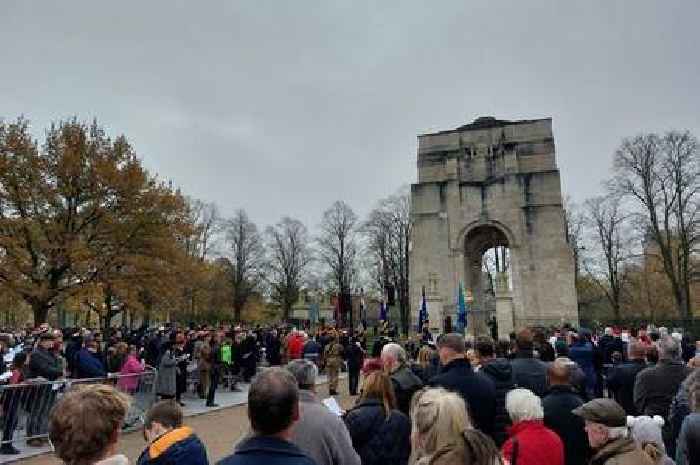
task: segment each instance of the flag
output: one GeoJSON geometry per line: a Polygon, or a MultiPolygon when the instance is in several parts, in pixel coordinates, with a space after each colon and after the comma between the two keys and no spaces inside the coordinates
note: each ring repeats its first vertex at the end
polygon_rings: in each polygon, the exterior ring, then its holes
{"type": "Polygon", "coordinates": [[[384,300],[382,300],[380,304],[379,320],[382,321],[386,321],[387,317],[387,312],[386,305],[384,300]]]}
{"type": "Polygon", "coordinates": [[[457,332],[464,333],[467,326],[467,311],[464,292],[463,286],[461,280],[459,284],[458,295],[458,311],[457,332]]]}
{"type": "Polygon", "coordinates": [[[428,318],[427,303],[425,293],[425,286],[423,286],[422,291],[422,295],[420,308],[419,312],[418,331],[421,334],[423,330],[423,326],[425,322],[428,318]]]}

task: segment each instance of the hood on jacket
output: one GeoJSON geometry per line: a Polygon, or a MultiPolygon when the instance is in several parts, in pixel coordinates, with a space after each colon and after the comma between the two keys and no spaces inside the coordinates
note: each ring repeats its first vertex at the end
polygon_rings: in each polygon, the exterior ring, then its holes
{"type": "Polygon", "coordinates": [[[507,359],[499,358],[482,365],[481,371],[488,375],[498,382],[510,382],[513,376],[512,365],[507,359]]]}
{"type": "Polygon", "coordinates": [[[155,459],[164,453],[171,447],[179,442],[186,440],[193,435],[193,430],[189,427],[181,427],[172,430],[160,437],[149,446],[149,459],[155,459]]]}
{"type": "Polygon", "coordinates": [[[274,454],[297,457],[307,457],[296,445],[288,441],[276,437],[255,435],[247,438],[241,442],[236,447],[236,454],[261,453],[274,454]]]}

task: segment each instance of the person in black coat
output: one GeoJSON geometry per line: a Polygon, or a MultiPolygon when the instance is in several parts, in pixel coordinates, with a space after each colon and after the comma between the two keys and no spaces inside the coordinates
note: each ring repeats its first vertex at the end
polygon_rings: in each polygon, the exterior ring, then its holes
{"type": "MultiPolygon", "coordinates": [[[[56,399],[56,391],[52,390],[52,385],[39,383],[28,390],[28,397],[26,401],[28,408],[28,413],[26,429],[27,436],[32,437],[45,433],[48,429],[48,415],[56,399]]],[[[40,335],[40,340],[38,345],[30,355],[26,379],[43,378],[49,381],[55,381],[63,376],[62,364],[52,350],[56,337],[49,331],[40,335]]],[[[42,444],[42,440],[34,438],[29,440],[28,444],[33,446],[42,444]]]]}
{"type": "Polygon", "coordinates": [[[624,356],[624,344],[620,336],[614,334],[614,330],[608,326],[605,330],[605,335],[599,340],[598,346],[602,354],[603,363],[608,365],[613,364],[613,353],[618,352],[624,356]]]}
{"type": "Polygon", "coordinates": [[[479,372],[487,376],[494,382],[496,390],[496,412],[494,420],[494,428],[492,436],[497,446],[501,447],[508,438],[507,428],[511,425],[511,420],[506,408],[506,396],[508,392],[516,387],[515,380],[510,361],[504,358],[496,358],[494,343],[491,339],[485,339],[477,342],[476,349],[478,355],[480,359],[481,365],[479,372]]]}
{"type": "Polygon", "coordinates": [[[83,338],[80,333],[76,333],[72,335],[70,340],[66,346],[65,351],[65,356],[67,368],[68,373],[70,377],[76,377],[75,356],[81,349],[83,344],[83,338]]]}
{"type": "Polygon", "coordinates": [[[475,373],[466,357],[464,336],[456,333],[450,333],[441,337],[438,343],[439,354],[443,372],[430,380],[429,385],[444,388],[460,394],[464,400],[476,428],[488,435],[493,435],[494,427],[494,420],[496,413],[496,388],[494,382],[486,376],[479,373],[475,373]]]}
{"type": "Polygon", "coordinates": [[[535,349],[539,355],[539,360],[546,362],[553,362],[556,356],[554,349],[547,339],[542,331],[536,331],[534,338],[534,343],[535,349]]]}
{"type": "Polygon", "coordinates": [[[277,330],[273,329],[268,335],[266,343],[266,352],[268,360],[270,366],[280,365],[281,361],[281,342],[279,338],[277,330]]]}
{"type": "Polygon", "coordinates": [[[346,413],[344,420],[350,434],[353,447],[360,457],[362,465],[407,465],[411,449],[410,439],[411,431],[411,423],[407,416],[398,410],[391,381],[387,375],[380,371],[370,373],[364,383],[362,393],[357,405],[346,413]]]}
{"type": "Polygon", "coordinates": [[[181,401],[182,395],[187,389],[187,368],[189,363],[188,361],[190,356],[185,349],[185,335],[182,333],[178,333],[174,335],[173,356],[177,359],[176,372],[176,400],[179,405],[184,406],[185,404],[181,401]]]}
{"type": "Polygon", "coordinates": [[[364,352],[359,341],[354,337],[352,337],[344,352],[347,359],[348,371],[349,394],[353,396],[357,395],[360,371],[362,367],[364,359],[364,352]]]}
{"type": "Polygon", "coordinates": [[[575,389],[571,384],[571,374],[575,364],[568,359],[558,358],[549,366],[549,380],[550,388],[549,392],[542,401],[545,425],[556,433],[561,439],[564,446],[565,465],[584,465],[588,463],[591,453],[583,419],[573,414],[573,410],[581,406],[584,402],[575,389]]]}
{"type": "Polygon", "coordinates": [[[251,330],[245,337],[241,345],[240,351],[241,353],[241,367],[243,371],[242,374],[245,382],[250,382],[251,378],[255,375],[257,367],[257,343],[255,334],[251,330]]]}
{"type": "Polygon", "coordinates": [[[412,365],[411,367],[414,373],[426,384],[435,376],[440,372],[439,358],[435,349],[429,345],[424,345],[418,352],[417,362],[412,365]]]}
{"type": "Polygon", "coordinates": [[[413,395],[423,387],[423,383],[419,377],[415,375],[408,365],[406,352],[401,346],[395,343],[389,343],[382,348],[381,359],[384,371],[390,375],[399,410],[408,416],[413,395]]]}
{"type": "Polygon", "coordinates": [[[518,387],[528,389],[541,398],[546,394],[547,388],[547,365],[543,362],[534,358],[533,350],[534,348],[532,332],[527,328],[520,331],[516,336],[516,344],[517,350],[515,354],[515,358],[511,361],[514,377],[518,387]]]}
{"type": "Polygon", "coordinates": [[[633,393],[636,375],[647,367],[645,356],[646,351],[643,345],[637,342],[633,342],[629,344],[629,354],[627,362],[616,366],[612,368],[608,375],[607,381],[607,385],[614,398],[623,408],[628,416],[636,416],[640,415],[634,404],[633,393]]]}
{"type": "Polygon", "coordinates": [[[55,339],[54,335],[50,333],[44,333],[40,335],[40,342],[29,358],[28,370],[26,378],[29,379],[40,377],[50,381],[54,381],[63,376],[63,370],[60,361],[52,351],[55,339]]]}

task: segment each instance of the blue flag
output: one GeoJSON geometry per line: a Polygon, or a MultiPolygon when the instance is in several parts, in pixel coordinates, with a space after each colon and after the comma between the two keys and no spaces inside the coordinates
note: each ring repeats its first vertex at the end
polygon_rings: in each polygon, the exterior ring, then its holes
{"type": "Polygon", "coordinates": [[[467,311],[465,299],[463,286],[460,280],[458,294],[458,299],[457,332],[464,333],[467,326],[467,311]]]}
{"type": "Polygon", "coordinates": [[[422,333],[424,324],[428,319],[427,303],[425,293],[425,288],[423,285],[422,292],[422,296],[420,310],[419,309],[418,333],[422,333]]]}
{"type": "Polygon", "coordinates": [[[380,305],[380,313],[379,317],[380,321],[386,321],[387,319],[387,314],[386,305],[383,299],[380,305]]]}

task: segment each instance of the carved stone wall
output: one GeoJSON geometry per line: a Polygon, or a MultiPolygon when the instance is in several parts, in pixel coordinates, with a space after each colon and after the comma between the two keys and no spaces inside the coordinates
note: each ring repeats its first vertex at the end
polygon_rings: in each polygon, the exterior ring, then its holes
{"type": "MultiPolygon", "coordinates": [[[[429,310],[431,327],[438,331],[445,316],[452,314],[455,321],[457,287],[460,281],[474,294],[473,313],[469,320],[469,334],[487,334],[488,327],[485,322],[490,316],[481,308],[481,261],[484,251],[495,246],[508,246],[510,253],[510,269],[512,288],[508,297],[502,291],[501,313],[512,306],[513,326],[560,324],[564,322],[578,323],[572,252],[566,240],[559,173],[556,165],[555,148],[550,119],[506,121],[485,117],[454,130],[422,135],[418,139],[418,182],[412,186],[412,218],[414,223],[411,251],[411,303],[419,302],[422,285],[429,289],[429,302],[436,302],[429,310]]],[[[417,308],[411,313],[417,319],[417,308]]]]}

